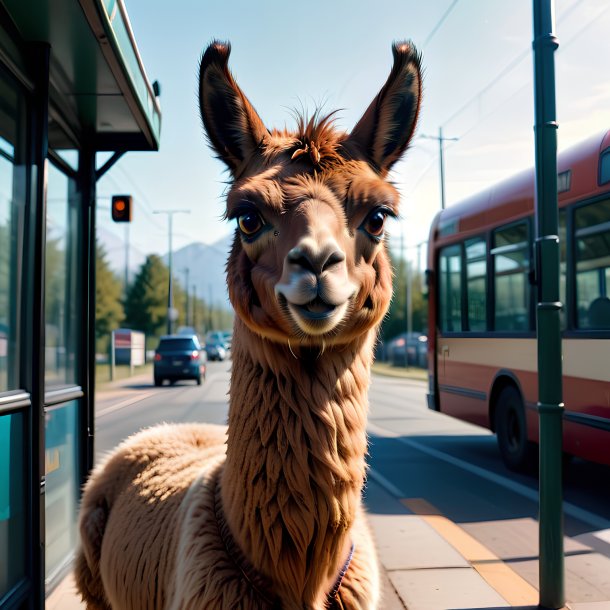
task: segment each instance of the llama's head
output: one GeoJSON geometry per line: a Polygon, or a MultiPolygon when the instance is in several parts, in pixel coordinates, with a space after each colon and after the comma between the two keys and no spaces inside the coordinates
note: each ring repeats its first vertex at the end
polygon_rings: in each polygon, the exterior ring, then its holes
{"type": "Polygon", "coordinates": [[[419,57],[412,44],[405,42],[393,46],[394,64],[387,81],[350,134],[335,130],[331,115],[299,120],[296,132],[268,130],[227,69],[231,46],[213,41],[202,57],[200,72],[200,105],[203,122],[211,145],[230,170],[233,180],[227,198],[226,217],[237,221],[237,231],[227,266],[230,299],[237,314],[253,332],[275,341],[297,340],[306,345],[345,343],[378,324],[384,316],[390,301],[392,272],[384,237],[386,219],[398,213],[399,196],[395,188],[386,180],[389,169],[404,153],[415,129],[421,99],[421,77],[419,57]]]}

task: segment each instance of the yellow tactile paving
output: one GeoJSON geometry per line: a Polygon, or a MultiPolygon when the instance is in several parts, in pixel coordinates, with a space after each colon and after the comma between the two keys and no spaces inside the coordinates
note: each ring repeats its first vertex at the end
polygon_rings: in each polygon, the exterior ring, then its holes
{"type": "Polygon", "coordinates": [[[464,557],[489,585],[494,589],[512,606],[538,605],[539,597],[539,591],[515,572],[496,555],[456,524],[441,514],[439,510],[422,498],[402,499],[403,504],[413,512],[419,516],[432,527],[464,557]]]}

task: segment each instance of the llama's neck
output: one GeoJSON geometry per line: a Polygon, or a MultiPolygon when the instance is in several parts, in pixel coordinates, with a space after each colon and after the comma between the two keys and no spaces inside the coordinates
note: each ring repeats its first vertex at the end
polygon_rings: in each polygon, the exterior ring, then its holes
{"type": "Polygon", "coordinates": [[[223,507],[232,533],[254,567],[271,579],[285,601],[317,608],[345,560],[351,543],[350,528],[359,505],[365,473],[367,396],[374,335],[370,333],[351,346],[328,349],[321,354],[293,347],[294,355],[289,348],[260,339],[238,322],[234,333],[227,456],[222,482],[223,507]]]}

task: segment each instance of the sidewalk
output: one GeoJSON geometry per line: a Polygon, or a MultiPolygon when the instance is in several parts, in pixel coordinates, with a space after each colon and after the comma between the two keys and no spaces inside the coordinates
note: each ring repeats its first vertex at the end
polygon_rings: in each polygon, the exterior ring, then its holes
{"type": "MultiPolygon", "coordinates": [[[[370,471],[367,489],[367,504],[384,574],[384,599],[380,610],[468,610],[479,608],[498,610],[517,608],[524,610],[536,610],[539,602],[537,556],[532,556],[531,569],[525,577],[512,569],[509,561],[502,560],[469,534],[465,529],[445,517],[423,499],[398,500],[399,495],[390,482],[370,471]]],[[[591,599],[599,598],[601,581],[605,598],[601,601],[583,601],[565,605],[567,610],[610,610],[610,557],[583,542],[566,536],[564,542],[566,559],[565,580],[573,585],[579,579],[584,581],[594,573],[596,586],[591,585],[591,599]],[[584,561],[575,567],[568,559],[579,555],[584,561]]],[[[537,524],[533,523],[531,530],[530,545],[537,547],[537,524]]],[[[523,545],[523,540],[515,540],[514,545],[523,545]]]]}

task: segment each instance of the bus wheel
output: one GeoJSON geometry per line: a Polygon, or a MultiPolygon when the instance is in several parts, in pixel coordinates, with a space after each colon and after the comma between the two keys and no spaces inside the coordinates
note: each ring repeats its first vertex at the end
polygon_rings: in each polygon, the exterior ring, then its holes
{"type": "Polygon", "coordinates": [[[500,452],[505,465],[511,470],[523,472],[530,472],[534,470],[536,464],[537,446],[528,440],[525,413],[522,399],[518,390],[513,386],[507,386],[500,392],[496,403],[495,428],[500,452]]]}

